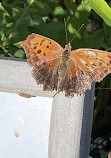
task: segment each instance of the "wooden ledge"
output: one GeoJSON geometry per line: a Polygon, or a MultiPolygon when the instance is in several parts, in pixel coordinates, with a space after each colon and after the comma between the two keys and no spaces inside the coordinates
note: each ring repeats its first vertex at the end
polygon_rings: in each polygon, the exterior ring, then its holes
{"type": "Polygon", "coordinates": [[[0,58],[0,90],[1,92],[18,93],[24,93],[29,94],[33,96],[54,97],[52,96],[56,93],[55,92],[51,92],[43,91],[42,89],[42,85],[38,86],[36,83],[35,79],[32,77],[31,72],[32,68],[27,64],[26,60],[22,59],[12,58],[2,57],[4,58],[0,58]]]}

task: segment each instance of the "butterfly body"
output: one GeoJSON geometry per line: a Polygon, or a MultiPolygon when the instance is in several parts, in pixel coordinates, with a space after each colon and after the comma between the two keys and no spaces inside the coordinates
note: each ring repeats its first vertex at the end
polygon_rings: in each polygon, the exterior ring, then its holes
{"type": "MultiPolygon", "coordinates": [[[[63,50],[63,53],[61,55],[61,60],[58,66],[57,72],[59,79],[59,80],[63,80],[62,79],[66,74],[68,66],[69,58],[71,49],[70,42],[68,45],[67,44],[63,50]]],[[[58,87],[59,87],[59,86],[58,85],[58,87]]]]}
{"type": "Polygon", "coordinates": [[[61,91],[65,91],[65,95],[73,97],[75,93],[76,94],[79,94],[84,93],[87,89],[91,89],[91,84],[93,81],[98,82],[100,82],[107,74],[111,73],[111,54],[108,52],[94,49],[84,48],[73,50],[71,50],[71,46],[70,43],[65,46],[65,48],[62,48],[58,43],[51,39],[37,34],[32,34],[27,37],[27,39],[21,44],[24,49],[26,53],[27,59],[27,61],[33,68],[32,74],[38,84],[42,84],[43,86],[43,90],[53,91],[54,90],[61,91]]]}

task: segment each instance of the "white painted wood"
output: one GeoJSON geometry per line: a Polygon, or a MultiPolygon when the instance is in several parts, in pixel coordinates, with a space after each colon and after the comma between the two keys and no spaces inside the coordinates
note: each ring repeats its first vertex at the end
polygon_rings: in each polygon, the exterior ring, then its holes
{"type": "Polygon", "coordinates": [[[22,59],[8,58],[0,58],[0,91],[4,92],[17,93],[24,93],[29,94],[33,96],[42,96],[51,97],[56,93],[54,92],[47,92],[42,90],[42,85],[40,86],[37,85],[35,80],[32,76],[31,74],[32,68],[27,64],[26,60],[22,59]]]}
{"type": "Polygon", "coordinates": [[[86,94],[84,94],[77,96],[75,95],[72,99],[70,98],[64,97],[64,94],[62,93],[57,94],[54,98],[53,101],[51,117],[50,131],[49,142],[49,151],[48,158],[88,158],[89,153],[90,139],[91,135],[91,131],[93,115],[94,95],[94,83],[91,91],[87,91],[86,94]]]}
{"type": "MultiPolygon", "coordinates": [[[[48,158],[88,158],[89,147],[90,141],[91,132],[92,120],[93,111],[94,95],[94,84],[93,87],[91,91],[87,91],[86,94],[80,95],[82,96],[75,96],[71,99],[64,96],[64,93],[60,93],[55,96],[53,100],[53,103],[50,129],[49,144],[49,151],[48,158]]],[[[56,93],[54,92],[45,92],[42,90],[42,86],[37,86],[36,82],[35,81],[31,75],[31,67],[27,64],[25,60],[5,58],[1,58],[0,61],[0,91],[4,92],[19,93],[25,93],[30,94],[34,96],[46,96],[51,97],[56,93]]]]}

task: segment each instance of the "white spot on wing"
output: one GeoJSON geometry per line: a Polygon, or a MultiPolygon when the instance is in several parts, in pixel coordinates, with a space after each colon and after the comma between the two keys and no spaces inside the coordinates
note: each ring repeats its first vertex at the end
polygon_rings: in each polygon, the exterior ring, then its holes
{"type": "Polygon", "coordinates": [[[86,56],[97,58],[97,54],[93,51],[91,50],[87,50],[89,51],[86,51],[85,55],[88,55],[86,56]]]}
{"type": "Polygon", "coordinates": [[[81,63],[83,63],[86,67],[87,65],[87,64],[84,60],[80,59],[81,63]]]}
{"type": "Polygon", "coordinates": [[[36,45],[38,43],[34,40],[32,39],[28,42],[31,44],[32,44],[36,45]]]}
{"type": "Polygon", "coordinates": [[[91,61],[91,66],[94,68],[96,68],[96,65],[92,62],[91,61]]]}

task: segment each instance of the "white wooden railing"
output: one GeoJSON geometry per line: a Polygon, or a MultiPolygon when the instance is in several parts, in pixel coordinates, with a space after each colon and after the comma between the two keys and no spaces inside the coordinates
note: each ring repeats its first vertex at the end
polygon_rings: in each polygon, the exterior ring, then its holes
{"type": "MultiPolygon", "coordinates": [[[[56,95],[53,99],[50,128],[49,141],[49,147],[48,158],[88,158],[89,154],[90,141],[91,135],[92,121],[93,115],[94,95],[94,91],[95,87],[93,83],[91,91],[88,91],[84,94],[78,96],[74,96],[72,99],[64,96],[64,93],[60,93],[56,95]]],[[[25,93],[34,96],[52,97],[56,93],[54,92],[45,92],[42,90],[42,86],[38,86],[33,78],[32,79],[31,72],[31,67],[27,64],[26,60],[17,59],[13,58],[0,58],[0,91],[2,92],[17,93],[25,93]]]]}

